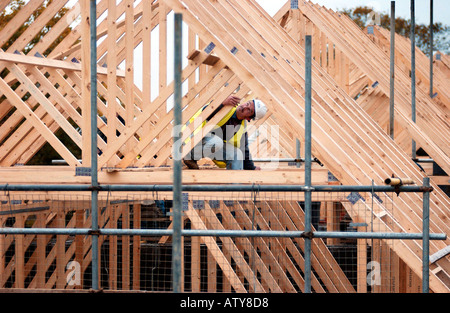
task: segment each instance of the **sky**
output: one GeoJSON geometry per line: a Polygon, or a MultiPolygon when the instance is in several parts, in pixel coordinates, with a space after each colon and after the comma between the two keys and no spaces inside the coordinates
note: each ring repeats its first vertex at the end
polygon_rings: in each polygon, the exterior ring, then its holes
{"type": "MultiPolygon", "coordinates": [[[[311,2],[324,6],[335,11],[348,8],[354,8],[358,6],[365,6],[372,7],[376,12],[385,13],[390,13],[391,0],[312,0],[311,2]]],[[[433,0],[433,17],[434,23],[440,22],[446,25],[450,25],[450,4],[448,0],[433,0]]],[[[430,0],[415,0],[415,14],[416,24],[429,24],[430,20],[430,0]]],[[[273,0],[256,0],[268,13],[269,15],[273,16],[287,1],[273,0]]],[[[410,19],[410,0],[397,0],[395,3],[395,16],[410,19]]]]}

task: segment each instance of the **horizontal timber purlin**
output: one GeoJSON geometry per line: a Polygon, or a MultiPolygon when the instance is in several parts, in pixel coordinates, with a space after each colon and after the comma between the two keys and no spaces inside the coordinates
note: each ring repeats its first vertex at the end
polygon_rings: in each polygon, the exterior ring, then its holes
{"type": "MultiPolygon", "coordinates": [[[[51,68],[81,72],[81,64],[73,62],[56,60],[35,56],[22,55],[14,53],[9,53],[0,51],[0,61],[7,63],[14,63],[31,65],[40,67],[51,68]]],[[[107,70],[104,68],[99,66],[97,70],[99,75],[107,75],[107,70]]],[[[124,71],[118,71],[117,75],[120,77],[124,77],[124,71]]]]}
{"type": "MultiPolygon", "coordinates": [[[[212,170],[187,170],[183,171],[183,183],[196,184],[205,184],[216,183],[219,179],[221,184],[228,184],[237,182],[245,184],[278,184],[283,185],[304,183],[304,171],[299,169],[267,171],[255,171],[250,175],[245,171],[227,171],[223,169],[214,169],[212,170]]],[[[86,184],[90,183],[90,176],[77,176],[73,168],[46,167],[22,166],[24,167],[6,168],[0,168],[0,183],[9,184],[56,184],[60,183],[69,184],[86,184]],[[45,171],[47,175],[41,175],[41,173],[45,171]]],[[[171,184],[173,179],[171,170],[150,170],[142,169],[134,171],[122,171],[117,170],[111,170],[99,171],[98,176],[99,183],[104,184],[171,184]]],[[[314,169],[312,175],[312,183],[322,185],[327,184],[328,180],[328,170],[324,169],[314,169]]]]}
{"type": "MultiPolygon", "coordinates": [[[[254,2],[218,1],[213,4],[194,1],[168,1],[168,5],[178,12],[183,13],[183,20],[202,37],[216,43],[215,52],[243,81],[267,103],[272,111],[286,126],[291,125],[292,129],[303,129],[302,116],[302,84],[303,68],[300,63],[304,54],[263,11],[259,11],[254,2]],[[236,55],[229,51],[234,48],[238,49],[236,55]],[[227,20],[222,16],[226,12],[227,20]],[[295,55],[299,60],[291,59],[295,55]]],[[[371,178],[378,181],[384,176],[396,173],[407,174],[420,181],[422,175],[412,161],[391,141],[383,133],[345,93],[336,87],[328,77],[317,66],[313,66],[313,98],[313,152],[341,182],[351,184],[370,184],[371,178]],[[334,118],[343,118],[342,122],[334,124],[334,118]],[[329,108],[324,99],[335,105],[329,108]],[[337,106],[344,102],[346,106],[337,106]]],[[[405,213],[400,222],[390,218],[396,227],[408,227],[417,228],[420,224],[421,208],[417,206],[419,198],[413,195],[403,198],[403,205],[412,209],[415,213],[414,221],[405,213]]],[[[420,247],[416,244],[405,243],[403,247],[395,247],[417,273],[420,273],[420,247]]],[[[440,222],[439,215],[447,216],[448,198],[440,193],[434,210],[433,227],[448,232],[448,226],[440,222]]],[[[435,278],[433,279],[434,288],[448,288],[435,278]]],[[[398,210],[404,212],[399,205],[398,210]]],[[[438,243],[434,250],[442,244],[438,243]]],[[[298,137],[303,137],[300,131],[298,137]]]]}

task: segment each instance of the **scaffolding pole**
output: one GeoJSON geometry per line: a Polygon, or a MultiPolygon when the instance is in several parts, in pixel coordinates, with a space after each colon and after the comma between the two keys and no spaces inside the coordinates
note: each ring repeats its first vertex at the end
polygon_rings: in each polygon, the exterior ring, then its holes
{"type": "Polygon", "coordinates": [[[394,138],[394,98],[395,90],[394,92],[395,72],[395,1],[391,1],[390,27],[390,85],[390,96],[389,119],[389,134],[392,139],[394,138]]]}
{"type": "Polygon", "coordinates": [[[182,122],[181,103],[181,86],[182,56],[182,15],[178,13],[175,13],[175,17],[174,28],[175,32],[174,39],[174,81],[175,85],[174,90],[174,129],[173,138],[174,142],[173,149],[173,225],[172,252],[172,264],[173,286],[173,290],[176,294],[181,292],[181,261],[182,241],[181,234],[182,224],[181,219],[182,203],[181,194],[182,186],[181,163],[181,137],[179,133],[179,126],[182,122]]]}
{"type": "MultiPolygon", "coordinates": [[[[311,211],[312,207],[311,198],[311,88],[312,84],[311,73],[311,61],[312,57],[311,36],[307,35],[305,39],[305,183],[306,187],[305,196],[305,234],[311,233],[311,221],[312,215],[311,211]]],[[[311,293],[311,239],[306,235],[305,240],[305,293],[311,293]]]]}
{"type": "MultiPolygon", "coordinates": [[[[427,186],[403,185],[397,186],[383,185],[381,186],[373,185],[364,186],[342,185],[314,185],[309,187],[304,185],[259,185],[255,184],[249,185],[242,185],[238,184],[228,185],[218,184],[204,185],[195,184],[191,185],[182,185],[182,191],[229,192],[303,192],[310,190],[313,192],[394,192],[399,193],[403,192],[412,193],[433,191],[433,186],[427,186]]],[[[0,186],[0,191],[74,191],[78,192],[89,191],[93,188],[89,185],[16,185],[4,184],[0,186]]],[[[173,191],[173,185],[99,185],[97,190],[100,192],[116,192],[120,191],[127,192],[135,191],[142,192],[169,192],[173,191]]]]}
{"type": "Polygon", "coordinates": [[[430,97],[433,97],[433,49],[434,51],[433,42],[433,0],[430,0],[430,79],[429,77],[430,83],[430,87],[429,94],[430,92],[430,97]]]}
{"type": "MultiPolygon", "coordinates": [[[[424,239],[424,233],[395,233],[385,232],[381,233],[371,232],[333,232],[315,231],[308,233],[304,231],[287,231],[265,230],[225,230],[209,229],[205,230],[185,229],[181,229],[181,236],[198,237],[208,236],[225,237],[256,237],[279,238],[320,238],[324,239],[329,238],[375,239],[420,240],[424,239]]],[[[7,235],[67,235],[71,236],[80,235],[94,236],[92,229],[86,228],[19,228],[5,227],[0,229],[0,234],[7,235]]],[[[99,235],[112,236],[173,236],[175,230],[171,229],[117,229],[105,228],[97,230],[99,235]]],[[[444,233],[428,234],[428,240],[446,240],[448,236],[444,233]]]]}
{"type": "MultiPolygon", "coordinates": [[[[411,14],[411,30],[410,34],[411,48],[411,100],[412,120],[415,124],[416,120],[416,84],[415,61],[415,0],[411,0],[410,8],[411,14]]],[[[415,159],[416,157],[416,143],[413,138],[412,143],[412,158],[415,159]]]]}
{"type": "Polygon", "coordinates": [[[99,238],[97,233],[99,229],[98,222],[98,165],[97,160],[98,156],[97,147],[97,68],[97,44],[96,13],[97,9],[95,0],[90,0],[90,53],[90,79],[91,87],[90,100],[91,104],[90,108],[91,126],[91,188],[92,192],[91,201],[91,219],[93,236],[92,234],[92,288],[94,291],[99,290],[99,259],[98,240],[99,238]]]}
{"type": "MultiPolygon", "coordinates": [[[[429,293],[429,242],[430,238],[429,229],[429,212],[430,192],[424,192],[423,195],[423,230],[422,228],[423,236],[423,249],[422,247],[423,255],[422,260],[423,264],[422,269],[423,267],[422,280],[422,293],[429,293]]],[[[429,186],[429,181],[430,181],[429,177],[424,177],[423,182],[423,186],[429,186]]]]}

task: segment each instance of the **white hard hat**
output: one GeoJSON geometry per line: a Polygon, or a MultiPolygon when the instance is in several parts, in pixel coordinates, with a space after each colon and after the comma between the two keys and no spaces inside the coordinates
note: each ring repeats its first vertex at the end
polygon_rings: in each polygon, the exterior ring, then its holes
{"type": "Polygon", "coordinates": [[[254,99],[253,101],[254,103],[254,107],[255,115],[254,119],[257,120],[263,118],[267,112],[267,108],[265,104],[262,101],[258,99],[254,99]]]}

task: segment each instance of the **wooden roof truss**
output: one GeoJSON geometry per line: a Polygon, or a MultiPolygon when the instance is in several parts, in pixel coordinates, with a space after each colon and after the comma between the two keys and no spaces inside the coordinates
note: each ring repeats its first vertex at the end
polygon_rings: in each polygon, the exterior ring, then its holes
{"type": "MultiPolygon", "coordinates": [[[[344,185],[359,185],[382,184],[387,176],[408,177],[420,184],[425,176],[411,159],[405,142],[414,139],[446,172],[450,174],[450,131],[446,98],[430,99],[420,87],[417,92],[417,124],[410,119],[408,76],[398,65],[396,69],[396,121],[404,133],[393,140],[386,135],[385,116],[372,116],[380,112],[372,107],[383,102],[389,93],[389,59],[383,50],[346,17],[307,2],[299,4],[299,9],[290,9],[287,3],[273,19],[254,1],[223,0],[211,1],[182,0],[142,1],[135,5],[133,0],[123,0],[116,6],[114,1],[101,0],[97,5],[98,25],[98,133],[99,165],[102,182],[120,181],[121,169],[157,167],[171,165],[172,115],[169,107],[174,88],[170,70],[168,21],[172,10],[182,14],[187,30],[187,51],[181,78],[185,81],[182,102],[184,123],[207,102],[213,102],[201,115],[206,118],[228,95],[234,93],[243,98],[258,97],[268,105],[270,114],[256,125],[280,125],[280,145],[266,150],[265,157],[295,156],[295,138],[304,139],[304,35],[313,35],[312,153],[344,185]],[[368,84],[378,82],[380,92],[369,98],[371,105],[366,107],[354,99],[368,84]],[[158,38],[158,55],[151,54],[154,37],[158,38]],[[142,66],[142,81],[136,81],[133,74],[142,66]],[[157,67],[157,88],[151,88],[156,79],[151,74],[157,67]],[[141,57],[135,57],[135,50],[143,51],[141,57]]],[[[90,166],[89,106],[90,102],[89,66],[90,62],[88,0],[80,1],[25,55],[23,51],[27,44],[67,1],[55,0],[6,51],[0,51],[0,65],[10,73],[0,80],[0,90],[4,97],[0,107],[0,164],[9,183],[16,182],[12,166],[26,163],[48,142],[67,163],[71,169],[90,166]],[[44,57],[42,53],[78,17],[79,22],[51,53],[44,57]],[[81,151],[81,157],[64,145],[54,133],[60,128],[81,151]]],[[[384,231],[421,232],[422,200],[418,194],[400,194],[398,199],[374,204],[375,217],[384,231]],[[392,215],[386,207],[395,208],[396,216],[392,215]]],[[[430,231],[434,233],[448,233],[450,200],[432,180],[433,192],[431,196],[430,231]]],[[[421,242],[403,240],[389,245],[418,276],[421,272],[421,242]]],[[[448,258],[444,258],[434,265],[429,287],[436,292],[448,292],[450,287],[445,284],[450,272],[448,258]]],[[[1,32],[0,45],[4,44],[42,1],[30,1],[1,32]]],[[[188,219],[200,228],[205,227],[194,211],[188,211],[188,219]]],[[[431,242],[431,254],[449,245],[448,241],[431,242]]],[[[206,125],[207,130],[226,113],[220,112],[206,125]]],[[[365,204],[366,216],[373,216],[371,207],[365,204]]],[[[269,171],[266,175],[268,182],[278,171],[269,171]]],[[[271,141],[261,136],[254,144],[271,141]]],[[[74,179],[74,173],[60,177],[67,177],[66,182],[74,179]]],[[[194,181],[203,174],[190,173],[194,181]]],[[[189,129],[183,135],[186,139],[193,129],[189,129]]],[[[183,151],[184,156],[190,149],[187,145],[183,151]]]]}

